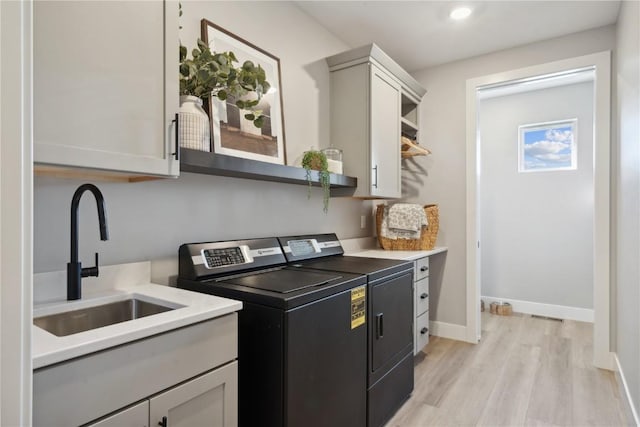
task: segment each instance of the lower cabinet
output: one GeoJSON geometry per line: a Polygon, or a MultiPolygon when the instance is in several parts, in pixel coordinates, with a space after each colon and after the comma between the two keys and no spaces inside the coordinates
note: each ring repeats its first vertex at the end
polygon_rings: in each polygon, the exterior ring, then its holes
{"type": "Polygon", "coordinates": [[[414,324],[414,355],[417,355],[429,342],[429,256],[415,260],[414,277],[414,311],[415,315],[414,324]]]}
{"type": "Polygon", "coordinates": [[[237,425],[237,362],[234,362],[152,397],[149,399],[88,425],[92,427],[135,427],[164,426],[179,427],[198,426],[229,427],[237,425]]]}
{"type": "Polygon", "coordinates": [[[97,422],[88,424],[87,426],[94,427],[149,427],[149,401],[147,400],[128,408],[120,411],[97,422]]]}
{"type": "Polygon", "coordinates": [[[238,389],[237,362],[232,363],[158,395],[150,399],[149,420],[151,426],[158,425],[176,427],[205,426],[228,427],[237,426],[237,397],[238,389]]]}
{"type": "Polygon", "coordinates": [[[237,358],[237,313],[231,313],[217,318],[201,322],[35,370],[33,377],[33,427],[67,427],[85,425],[105,427],[180,426],[237,426],[238,363],[237,358]]]}

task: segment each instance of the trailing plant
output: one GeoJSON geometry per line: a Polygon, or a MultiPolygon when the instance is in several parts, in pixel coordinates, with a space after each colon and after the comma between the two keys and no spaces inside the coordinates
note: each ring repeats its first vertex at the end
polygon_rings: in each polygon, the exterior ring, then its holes
{"type": "Polygon", "coordinates": [[[315,170],[318,171],[319,181],[323,190],[323,211],[327,214],[330,195],[330,174],[328,170],[328,162],[325,154],[319,151],[312,150],[305,152],[302,161],[302,165],[306,172],[306,178],[309,184],[308,195],[309,199],[311,196],[312,181],[311,170],[315,170]]]}
{"type": "Polygon", "coordinates": [[[266,79],[265,71],[260,65],[256,65],[251,61],[245,61],[239,68],[234,65],[238,60],[232,51],[218,53],[212,52],[207,44],[198,38],[197,47],[192,50],[192,59],[188,58],[187,48],[180,44],[180,61],[179,65],[180,79],[180,95],[191,95],[204,99],[214,96],[224,102],[229,96],[234,97],[236,106],[240,109],[248,112],[243,116],[257,127],[261,128],[264,124],[265,117],[260,110],[256,108],[262,97],[269,90],[270,85],[266,79]]]}

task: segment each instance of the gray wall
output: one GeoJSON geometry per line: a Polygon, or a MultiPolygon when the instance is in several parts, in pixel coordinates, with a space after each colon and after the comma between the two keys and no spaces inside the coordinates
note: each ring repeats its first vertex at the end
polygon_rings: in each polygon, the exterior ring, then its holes
{"type": "Polygon", "coordinates": [[[583,308],[593,308],[593,271],[590,267],[593,253],[593,82],[586,82],[490,98],[481,100],[479,106],[481,176],[480,183],[481,293],[485,296],[583,308]],[[518,172],[518,125],[577,118],[577,169],[561,171],[518,172]]]}
{"type": "Polygon", "coordinates": [[[616,277],[617,309],[614,313],[616,326],[616,351],[635,406],[636,412],[640,412],[640,274],[639,266],[640,252],[640,230],[639,226],[640,210],[640,84],[639,51],[640,3],[633,1],[624,1],[620,10],[618,27],[616,61],[617,74],[613,74],[617,88],[617,122],[618,134],[617,155],[613,156],[618,166],[614,179],[617,184],[614,195],[616,212],[614,217],[616,226],[614,249],[616,253],[613,268],[616,277]]]}
{"type": "MultiPolygon", "coordinates": [[[[340,238],[370,236],[371,228],[360,229],[360,215],[366,215],[370,226],[371,210],[370,203],[347,198],[333,198],[327,215],[322,212],[322,192],[315,187],[308,201],[306,186],[190,174],[183,174],[180,178],[129,184],[96,182],[105,194],[111,238],[108,242],[99,242],[95,204],[88,195],[81,202],[80,225],[80,259],[87,265],[93,265],[93,252],[100,252],[102,264],[106,265],[137,261],[176,258],[179,244],[190,241],[217,240],[313,232],[336,232],[340,238]]],[[[182,1],[181,38],[183,44],[192,46],[200,35],[200,19],[206,18],[279,57],[281,61],[287,156],[290,164],[311,146],[324,147],[329,146],[329,75],[324,57],[346,50],[347,46],[293,5],[282,2],[200,2],[182,1]]],[[[74,189],[84,181],[36,177],[34,193],[34,272],[64,270],[69,256],[69,206],[74,189]]]]}
{"type": "Polygon", "coordinates": [[[421,143],[433,151],[433,155],[403,163],[403,195],[410,201],[438,203],[440,208],[440,232],[437,244],[449,247],[442,288],[430,291],[438,307],[437,321],[462,325],[466,323],[466,153],[466,98],[466,79],[612,49],[615,44],[615,26],[600,28],[497,52],[426,69],[412,74],[427,90],[420,111],[421,143]]]}

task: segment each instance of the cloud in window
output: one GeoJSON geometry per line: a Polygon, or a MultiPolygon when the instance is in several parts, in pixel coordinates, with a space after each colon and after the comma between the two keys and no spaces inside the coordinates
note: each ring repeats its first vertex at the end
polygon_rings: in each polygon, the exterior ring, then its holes
{"type": "Polygon", "coordinates": [[[543,169],[561,169],[574,168],[574,143],[574,133],[572,124],[565,124],[558,126],[536,126],[529,129],[525,128],[521,130],[521,139],[522,148],[524,170],[543,169]]]}

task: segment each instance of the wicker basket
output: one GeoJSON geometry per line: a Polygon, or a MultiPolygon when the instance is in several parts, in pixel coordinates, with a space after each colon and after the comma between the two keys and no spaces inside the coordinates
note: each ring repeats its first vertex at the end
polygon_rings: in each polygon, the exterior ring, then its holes
{"type": "Polygon", "coordinates": [[[439,217],[438,206],[434,204],[423,206],[427,216],[428,226],[422,228],[420,239],[390,239],[381,236],[381,228],[384,212],[384,205],[381,204],[377,206],[376,215],[376,227],[379,244],[384,250],[429,250],[434,249],[439,227],[439,217]]]}

